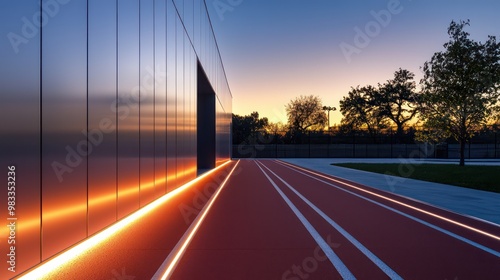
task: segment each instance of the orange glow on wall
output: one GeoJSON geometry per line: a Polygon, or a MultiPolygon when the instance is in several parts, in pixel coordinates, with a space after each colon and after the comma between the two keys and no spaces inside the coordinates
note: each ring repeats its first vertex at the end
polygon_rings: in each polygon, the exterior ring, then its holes
{"type": "MultiPolygon", "coordinates": [[[[187,191],[197,183],[220,170],[231,162],[230,160],[217,168],[205,173],[197,178],[170,192],[126,217],[100,232],[88,238],[76,245],[53,257],[36,267],[23,274],[18,279],[50,279],[50,273],[66,265],[70,265],[74,260],[84,256],[90,252],[94,248],[107,240],[134,223],[144,216],[166,203],[173,198],[187,191]]],[[[58,216],[55,213],[53,217],[58,216]]]]}
{"type": "MultiPolygon", "coordinates": [[[[49,211],[43,213],[43,220],[65,220],[73,215],[82,211],[86,211],[88,205],[84,204],[80,204],[78,205],[67,205],[60,208],[49,211]]],[[[186,177],[190,176],[197,171],[197,167],[191,167],[178,176],[174,175],[167,176],[142,185],[142,188],[151,188],[159,184],[163,184],[167,182],[167,180],[179,179],[179,177],[186,177]]],[[[89,199],[88,206],[101,206],[112,202],[116,200],[116,194],[98,196],[97,198],[89,199]]],[[[40,223],[40,219],[32,219],[28,220],[19,220],[18,231],[31,231],[39,227],[40,223]]],[[[137,186],[131,186],[119,194],[122,196],[134,196],[137,192],[137,186]]],[[[0,233],[4,236],[8,235],[8,230],[6,227],[2,227],[0,233]]]]}

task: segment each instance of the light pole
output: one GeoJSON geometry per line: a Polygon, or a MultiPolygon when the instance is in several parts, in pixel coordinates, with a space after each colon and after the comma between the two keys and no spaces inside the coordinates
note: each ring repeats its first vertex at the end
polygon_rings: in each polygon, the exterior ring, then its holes
{"type": "Polygon", "coordinates": [[[330,127],[330,111],[336,111],[336,108],[335,107],[327,106],[323,106],[323,110],[327,111],[328,113],[328,130],[330,127]]]}

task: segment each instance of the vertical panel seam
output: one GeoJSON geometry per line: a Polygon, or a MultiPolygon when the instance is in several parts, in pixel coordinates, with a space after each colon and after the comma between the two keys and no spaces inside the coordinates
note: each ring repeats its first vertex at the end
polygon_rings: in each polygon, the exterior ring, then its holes
{"type": "Polygon", "coordinates": [[[115,71],[116,69],[115,78],[115,109],[115,222],[118,218],[118,193],[119,189],[118,178],[118,164],[119,150],[118,146],[119,142],[118,140],[119,136],[118,129],[119,124],[118,115],[118,105],[119,87],[118,83],[119,77],[119,46],[118,42],[119,38],[118,34],[119,22],[119,9],[118,0],[115,0],[115,6],[116,10],[115,13],[115,21],[116,25],[115,29],[116,33],[115,44],[116,47],[115,52],[115,71]]]}
{"type": "Polygon", "coordinates": [[[153,127],[153,155],[154,153],[153,160],[153,182],[154,198],[158,197],[157,196],[156,185],[156,127],[156,60],[155,62],[156,56],[156,10],[155,12],[156,4],[156,0],[152,0],[153,2],[153,71],[153,127]]]}
{"type": "Polygon", "coordinates": [[[139,193],[138,202],[138,208],[141,208],[142,188],[141,168],[142,158],[142,143],[141,138],[142,134],[141,121],[142,123],[141,116],[141,99],[142,95],[141,80],[142,69],[141,50],[142,50],[141,45],[141,37],[142,33],[141,30],[142,26],[141,9],[141,5],[142,1],[139,0],[138,5],[138,14],[139,18],[138,22],[139,28],[138,43],[139,47],[138,50],[139,66],[138,77],[139,93],[139,97],[138,104],[139,102],[138,110],[139,136],[139,161],[138,168],[139,166],[138,187],[138,195],[139,193]]]}
{"type": "Polygon", "coordinates": [[[166,176],[165,185],[165,189],[164,193],[168,193],[168,186],[169,180],[167,180],[168,176],[168,167],[169,163],[168,156],[168,148],[169,150],[168,141],[168,85],[168,68],[169,70],[168,64],[169,60],[168,59],[168,21],[169,17],[168,16],[168,0],[165,0],[165,70],[166,74],[165,81],[165,178],[166,176]]]}
{"type": "Polygon", "coordinates": [[[86,228],[86,237],[90,236],[89,235],[89,161],[90,157],[89,148],[90,147],[88,134],[89,130],[89,0],[87,0],[86,19],[86,35],[87,33],[86,42],[86,128],[87,132],[86,135],[87,147],[86,170],[86,228]]]}
{"type": "Polygon", "coordinates": [[[40,52],[39,79],[39,93],[40,97],[39,102],[39,129],[40,137],[39,135],[40,144],[39,151],[40,155],[40,159],[39,163],[40,165],[39,169],[40,173],[39,194],[39,220],[40,224],[39,235],[39,241],[40,245],[39,249],[39,258],[41,263],[43,256],[42,251],[43,253],[43,202],[42,190],[43,174],[43,119],[42,121],[43,113],[43,102],[42,104],[43,96],[43,71],[42,73],[43,65],[42,67],[43,59],[43,17],[42,0],[39,1],[40,7],[40,14],[41,12],[40,21],[40,52]]]}

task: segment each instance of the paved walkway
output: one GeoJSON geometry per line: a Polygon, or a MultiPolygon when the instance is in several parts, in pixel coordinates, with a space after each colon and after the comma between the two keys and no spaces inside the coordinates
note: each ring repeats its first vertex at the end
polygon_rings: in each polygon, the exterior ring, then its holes
{"type": "MultiPolygon", "coordinates": [[[[424,163],[456,163],[458,160],[418,160],[398,159],[337,159],[330,158],[326,159],[282,159],[287,162],[359,183],[365,185],[421,201],[432,205],[450,210],[457,213],[474,217],[500,225],[500,194],[435,183],[416,180],[356,170],[330,165],[333,163],[345,163],[349,162],[366,163],[411,163],[416,165],[424,163]]],[[[484,165],[500,165],[500,160],[472,160],[465,163],[467,164],[484,165]]]]}

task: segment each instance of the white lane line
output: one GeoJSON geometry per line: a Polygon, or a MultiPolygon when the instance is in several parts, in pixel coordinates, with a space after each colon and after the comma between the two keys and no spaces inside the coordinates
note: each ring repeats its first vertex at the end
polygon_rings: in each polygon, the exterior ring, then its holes
{"type": "Polygon", "coordinates": [[[289,199],[281,190],[265,171],[264,171],[260,165],[261,163],[255,160],[255,162],[258,167],[266,177],[290,208],[301,222],[320,247],[333,265],[342,277],[344,279],[356,279],[354,276],[340,259],[333,251],[324,239],[320,235],[307,219],[303,215],[289,199]]]}
{"type": "Polygon", "coordinates": [[[373,195],[409,208],[441,219],[464,227],[483,234],[498,240],[500,240],[500,238],[491,234],[482,231],[438,215],[395,200],[363,189],[354,185],[336,180],[323,175],[299,167],[293,166],[293,168],[289,167],[287,163],[276,162],[283,166],[296,172],[336,188],[382,207],[420,223],[459,240],[500,258],[500,252],[485,246],[461,236],[425,221],[378,202],[353,192],[340,187],[336,185],[313,176],[297,170],[300,169],[315,175],[338,183],[373,195]]]}
{"type": "Polygon", "coordinates": [[[198,215],[187,230],[171,252],[164,261],[152,278],[153,279],[160,279],[162,280],[169,279],[172,275],[180,260],[184,254],[188,246],[194,237],[203,221],[217,198],[229,179],[239,163],[239,159],[230,172],[217,190],[212,196],[198,215]]]}
{"type": "MultiPolygon", "coordinates": [[[[318,176],[340,184],[345,185],[350,187],[378,197],[392,202],[406,207],[414,210],[431,216],[459,226],[475,232],[500,241],[500,237],[490,233],[459,222],[439,215],[410,205],[399,201],[370,191],[345,182],[334,179],[319,173],[315,172],[281,161],[276,161],[277,163],[282,165],[291,168],[299,169],[304,171],[318,176]]],[[[475,217],[469,217],[472,218],[498,227],[499,226],[488,221],[481,220],[475,217]]],[[[416,201],[422,204],[422,202],[409,198],[408,199],[416,201]]],[[[447,211],[449,210],[439,208],[439,209],[447,211]]],[[[430,205],[431,206],[437,208],[436,206],[430,205]]],[[[300,171],[294,170],[298,173],[300,171]]],[[[462,215],[461,213],[456,215],[462,215]]]]}
{"type": "Polygon", "coordinates": [[[403,278],[400,276],[368,249],[357,240],[339,225],[335,222],[327,215],[295,189],[288,183],[279,176],[269,168],[262,163],[261,163],[266,169],[282,182],[292,191],[298,196],[313,209],[324,219],[347,239],[359,250],[367,257],[388,276],[392,279],[402,280],[403,278]]]}

